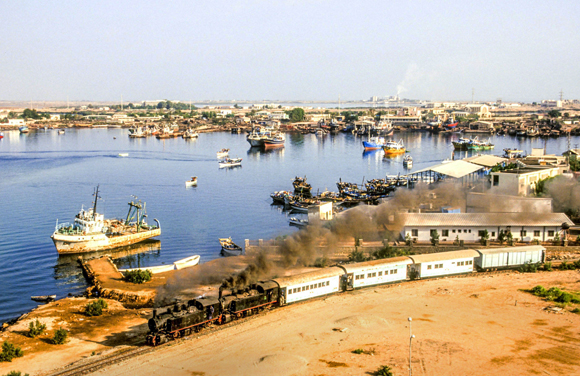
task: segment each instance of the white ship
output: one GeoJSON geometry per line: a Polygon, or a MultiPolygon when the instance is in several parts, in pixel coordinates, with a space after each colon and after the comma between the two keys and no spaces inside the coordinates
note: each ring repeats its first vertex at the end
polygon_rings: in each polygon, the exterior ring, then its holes
{"type": "Polygon", "coordinates": [[[55,231],[51,237],[59,254],[65,254],[80,253],[105,250],[137,243],[161,234],[159,221],[155,218],[156,226],[151,226],[146,223],[145,203],[138,201],[129,202],[129,211],[125,220],[111,219],[105,219],[103,214],[97,214],[98,188],[97,186],[93,208],[86,210],[82,209],[76,216],[73,224],[65,223],[57,224],[55,231]]]}

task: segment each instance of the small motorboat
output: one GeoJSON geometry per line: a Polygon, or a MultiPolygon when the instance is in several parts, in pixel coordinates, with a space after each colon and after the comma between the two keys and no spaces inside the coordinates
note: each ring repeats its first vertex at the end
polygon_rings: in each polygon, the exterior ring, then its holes
{"type": "Polygon", "coordinates": [[[232,241],[231,237],[227,238],[220,238],[219,240],[221,247],[221,255],[226,257],[233,256],[238,256],[243,254],[243,249],[232,241]]]}
{"type": "Polygon", "coordinates": [[[127,157],[130,155],[127,153],[119,153],[118,156],[121,157],[127,157]]]}
{"type": "Polygon", "coordinates": [[[2,132],[0,132],[0,138],[1,140],[4,136],[2,132]]]}
{"type": "Polygon", "coordinates": [[[20,127],[19,128],[20,133],[29,133],[29,130],[28,126],[25,125],[20,127]]]}
{"type": "Polygon", "coordinates": [[[65,134],[65,130],[63,129],[59,129],[58,132],[58,134],[65,134]]]}
{"type": "Polygon", "coordinates": [[[54,301],[56,299],[56,295],[45,295],[43,296],[31,296],[31,300],[38,302],[41,302],[46,303],[54,301]]]}
{"type": "Polygon", "coordinates": [[[217,152],[217,159],[224,158],[228,157],[229,151],[229,149],[225,149],[225,148],[217,152]]]}
{"type": "Polygon", "coordinates": [[[403,164],[405,168],[410,169],[412,168],[413,161],[413,157],[412,159],[411,155],[406,155],[403,160],[403,164]]]}
{"type": "Polygon", "coordinates": [[[289,220],[289,224],[295,226],[300,227],[304,227],[308,225],[309,223],[308,219],[301,219],[294,217],[290,217],[289,220]]]}
{"type": "Polygon", "coordinates": [[[185,186],[188,187],[197,186],[197,177],[192,175],[191,180],[185,182],[185,186]]]}
{"type": "Polygon", "coordinates": [[[219,162],[219,167],[222,168],[228,167],[241,166],[242,158],[225,158],[224,160],[219,162]]]}

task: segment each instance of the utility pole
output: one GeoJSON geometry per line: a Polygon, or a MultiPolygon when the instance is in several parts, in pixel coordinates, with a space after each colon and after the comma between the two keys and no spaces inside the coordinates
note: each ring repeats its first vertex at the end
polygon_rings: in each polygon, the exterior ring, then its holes
{"type": "Polygon", "coordinates": [[[412,366],[411,362],[412,358],[412,339],[416,337],[412,334],[411,324],[412,322],[412,318],[410,317],[408,318],[409,324],[409,337],[410,341],[409,346],[409,376],[412,376],[412,366]]]}
{"type": "Polygon", "coordinates": [[[560,94],[560,101],[564,100],[563,99],[563,91],[562,88],[559,94],[560,94]]]}

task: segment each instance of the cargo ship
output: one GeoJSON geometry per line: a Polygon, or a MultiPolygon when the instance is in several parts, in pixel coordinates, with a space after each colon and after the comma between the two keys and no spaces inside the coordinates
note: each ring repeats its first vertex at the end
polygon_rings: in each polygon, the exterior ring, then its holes
{"type": "Polygon", "coordinates": [[[57,223],[55,230],[51,237],[59,254],[71,254],[107,250],[137,243],[161,234],[160,222],[155,218],[156,225],[147,225],[146,218],[145,204],[138,200],[128,202],[129,210],[125,220],[113,219],[105,219],[103,214],[97,213],[97,203],[99,198],[97,186],[94,196],[93,207],[87,210],[81,208],[80,212],[75,216],[74,223],[57,223]]]}

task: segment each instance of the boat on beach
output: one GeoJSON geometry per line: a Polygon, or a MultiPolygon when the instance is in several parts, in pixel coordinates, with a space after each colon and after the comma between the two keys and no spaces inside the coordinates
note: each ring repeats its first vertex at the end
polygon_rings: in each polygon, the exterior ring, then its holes
{"type": "Polygon", "coordinates": [[[118,269],[118,271],[122,273],[139,270],[143,271],[148,270],[153,274],[157,274],[166,272],[174,270],[181,270],[199,264],[200,259],[200,255],[195,255],[176,261],[174,263],[165,265],[145,267],[136,268],[118,269]]]}
{"type": "Polygon", "coordinates": [[[243,254],[243,249],[232,241],[231,237],[227,238],[220,238],[219,240],[221,247],[221,255],[226,257],[233,256],[238,256],[243,254]]]}
{"type": "Polygon", "coordinates": [[[386,156],[391,155],[401,154],[406,152],[402,139],[398,142],[392,141],[388,141],[383,148],[384,151],[386,156]]]}
{"type": "Polygon", "coordinates": [[[185,184],[186,187],[197,186],[197,178],[196,176],[192,176],[190,180],[186,181],[185,184]]]}
{"type": "Polygon", "coordinates": [[[38,302],[47,303],[54,301],[56,299],[56,295],[54,294],[52,295],[35,296],[31,296],[31,300],[38,302]]]}
{"type": "Polygon", "coordinates": [[[138,201],[130,201],[128,213],[125,220],[111,219],[105,219],[103,214],[97,213],[97,204],[99,197],[98,186],[94,195],[93,207],[87,210],[81,208],[80,212],[76,215],[73,223],[57,223],[55,230],[51,237],[59,254],[66,254],[81,253],[111,249],[137,243],[161,234],[159,221],[155,219],[156,225],[147,225],[146,220],[145,203],[138,201]]]}
{"type": "Polygon", "coordinates": [[[241,166],[242,158],[225,158],[225,159],[221,161],[218,163],[220,168],[231,167],[237,166],[241,166]]]}

